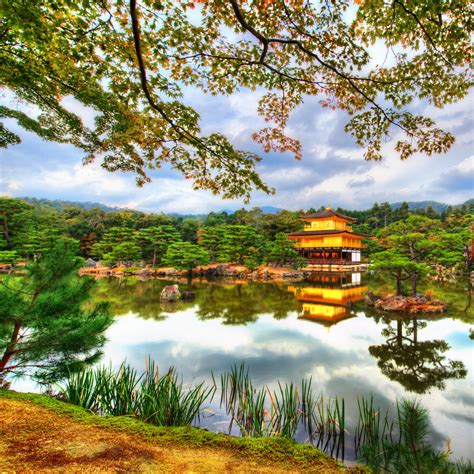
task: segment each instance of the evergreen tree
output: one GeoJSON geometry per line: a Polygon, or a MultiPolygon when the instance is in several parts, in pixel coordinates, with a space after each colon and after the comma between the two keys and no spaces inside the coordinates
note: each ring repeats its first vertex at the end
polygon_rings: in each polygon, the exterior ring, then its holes
{"type": "Polygon", "coordinates": [[[426,210],[426,217],[430,218],[431,219],[435,219],[439,218],[439,216],[435,209],[430,205],[426,210]]]}
{"type": "Polygon", "coordinates": [[[407,218],[410,212],[410,209],[408,203],[405,201],[404,201],[396,212],[397,216],[397,220],[403,220],[407,218]]]}
{"type": "Polygon", "coordinates": [[[135,242],[125,241],[112,246],[111,252],[104,254],[103,259],[106,264],[112,264],[116,263],[119,265],[125,264],[126,265],[137,262],[141,259],[142,254],[140,248],[135,242]]]}
{"type": "Polygon", "coordinates": [[[151,259],[153,267],[157,262],[161,262],[168,246],[172,243],[180,240],[180,234],[172,225],[163,225],[161,226],[156,226],[140,229],[136,236],[136,240],[142,250],[143,255],[145,259],[151,259]]]}
{"type": "Polygon", "coordinates": [[[187,242],[175,242],[168,246],[164,259],[165,263],[177,269],[184,269],[191,273],[193,268],[209,263],[209,255],[201,246],[187,242]]]}
{"type": "Polygon", "coordinates": [[[51,382],[65,375],[70,371],[95,362],[100,358],[102,347],[105,341],[104,332],[112,322],[106,305],[85,306],[94,281],[88,278],[77,278],[77,272],[83,262],[81,258],[75,256],[78,250],[72,241],[58,241],[54,247],[41,255],[36,262],[27,266],[27,275],[23,278],[7,277],[2,280],[0,286],[0,378],[29,375],[42,382],[51,382]]]}
{"type": "Polygon", "coordinates": [[[13,248],[13,239],[15,238],[15,234],[20,231],[25,222],[25,217],[33,208],[32,204],[27,203],[23,200],[0,196],[0,216],[1,220],[0,224],[2,239],[6,242],[6,246],[9,250],[13,248]]]}
{"type": "Polygon", "coordinates": [[[256,262],[259,258],[260,251],[263,244],[263,237],[252,227],[241,225],[230,225],[224,227],[224,233],[218,256],[218,261],[223,262],[229,262],[243,264],[248,261],[256,262]]]}
{"type": "Polygon", "coordinates": [[[299,254],[295,247],[294,241],[290,240],[286,233],[279,233],[275,236],[275,240],[268,244],[266,254],[266,260],[279,266],[283,266],[289,263],[293,264],[296,267],[301,267],[306,261],[298,256],[299,254]]]}
{"type": "Polygon", "coordinates": [[[380,205],[379,210],[379,216],[380,220],[382,223],[383,227],[386,227],[392,220],[391,218],[392,214],[392,210],[390,204],[387,202],[385,202],[380,205]]]}
{"type": "Polygon", "coordinates": [[[20,257],[17,253],[16,251],[8,250],[0,250],[0,264],[14,264],[20,261],[20,257]]]}
{"type": "Polygon", "coordinates": [[[199,245],[203,247],[208,253],[210,257],[212,263],[216,262],[221,250],[222,244],[224,240],[224,236],[226,235],[226,227],[228,226],[222,225],[211,227],[206,227],[202,229],[199,233],[198,237],[198,241],[199,245]]]}
{"type": "Polygon", "coordinates": [[[132,229],[125,227],[112,227],[106,231],[101,241],[94,244],[91,249],[93,255],[102,259],[106,258],[106,255],[110,255],[114,248],[119,244],[126,242],[132,242],[134,238],[134,233],[132,229]]]}
{"type": "Polygon", "coordinates": [[[422,216],[412,214],[406,219],[392,224],[383,230],[380,234],[394,254],[398,254],[397,261],[409,260],[414,264],[411,268],[412,294],[416,296],[418,279],[420,275],[426,273],[426,264],[431,263],[433,252],[436,248],[436,244],[434,239],[430,238],[430,234],[436,233],[439,229],[439,222],[422,216]]]}
{"type": "Polygon", "coordinates": [[[394,278],[395,278],[397,291],[397,295],[402,295],[403,293],[402,284],[404,280],[412,279],[414,275],[419,276],[427,274],[429,270],[428,266],[425,264],[416,263],[407,256],[394,249],[380,252],[374,254],[372,260],[372,269],[386,272],[394,278]]]}
{"type": "Polygon", "coordinates": [[[228,212],[219,212],[221,213],[210,212],[206,217],[204,221],[204,226],[206,227],[210,227],[217,226],[225,224],[230,224],[233,220],[233,216],[228,214],[226,213],[228,212]]]}
{"type": "Polygon", "coordinates": [[[179,224],[178,229],[181,237],[179,240],[187,241],[193,243],[197,243],[197,237],[198,239],[197,233],[200,225],[200,221],[194,218],[184,218],[179,224]]]}

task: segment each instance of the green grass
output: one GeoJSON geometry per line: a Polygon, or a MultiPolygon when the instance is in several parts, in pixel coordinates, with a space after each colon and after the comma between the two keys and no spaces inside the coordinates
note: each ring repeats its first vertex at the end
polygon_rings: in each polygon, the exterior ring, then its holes
{"type": "MultiPolygon", "coordinates": [[[[208,432],[202,429],[191,427],[160,427],[145,423],[134,417],[128,416],[98,416],[83,408],[60,401],[45,395],[15,392],[7,390],[0,390],[0,398],[6,398],[35,404],[81,423],[106,429],[114,430],[140,437],[151,442],[158,442],[162,445],[170,444],[174,446],[178,445],[197,447],[212,447],[216,448],[234,450],[239,454],[258,461],[268,460],[302,468],[314,469],[318,466],[329,468],[343,467],[328,455],[309,445],[300,445],[289,439],[283,438],[242,438],[208,432]]],[[[352,470],[352,472],[370,472],[361,467],[352,470]]]]}

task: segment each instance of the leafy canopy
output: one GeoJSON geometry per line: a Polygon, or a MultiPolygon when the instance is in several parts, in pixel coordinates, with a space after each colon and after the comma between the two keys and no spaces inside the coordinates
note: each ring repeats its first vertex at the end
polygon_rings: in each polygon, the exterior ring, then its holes
{"type": "MultiPolygon", "coordinates": [[[[322,107],[345,110],[351,117],[346,128],[366,150],[364,158],[380,160],[383,141],[396,131],[396,151],[403,160],[417,152],[428,154],[445,152],[453,144],[454,136],[438,128],[432,119],[414,113],[409,107],[420,98],[439,108],[465,97],[471,84],[468,67],[471,57],[472,12],[466,0],[437,1],[429,0],[331,0],[308,2],[301,0],[183,0],[144,0],[137,4],[136,0],[57,0],[53,2],[14,0],[0,2],[2,21],[0,28],[0,83],[16,98],[0,106],[0,117],[16,121],[19,126],[48,140],[72,144],[85,151],[85,163],[101,158],[103,167],[111,171],[122,170],[136,173],[138,185],[149,181],[148,170],[168,163],[191,180],[195,189],[208,189],[225,197],[249,196],[252,188],[272,192],[254,169],[260,158],[253,153],[237,150],[222,133],[202,134],[199,114],[183,99],[183,87],[190,86],[212,94],[230,94],[241,88],[264,91],[257,110],[269,125],[252,136],[265,150],[290,151],[297,159],[302,156],[301,144],[286,131],[290,113],[308,96],[319,96],[322,107]],[[94,124],[88,127],[72,109],[72,98],[94,111],[94,124]],[[384,45],[388,55],[382,63],[373,64],[374,45],[384,45]]],[[[20,143],[19,134],[0,123],[0,147],[20,143]]]]}

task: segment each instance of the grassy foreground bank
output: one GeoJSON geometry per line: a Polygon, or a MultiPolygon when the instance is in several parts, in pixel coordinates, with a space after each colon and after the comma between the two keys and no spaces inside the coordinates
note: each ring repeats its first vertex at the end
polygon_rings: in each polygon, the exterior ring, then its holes
{"type": "Polygon", "coordinates": [[[95,472],[123,469],[129,471],[188,472],[299,472],[305,471],[329,473],[343,471],[355,473],[366,472],[363,467],[346,468],[314,447],[297,444],[290,440],[282,438],[239,438],[209,432],[198,428],[182,427],[175,428],[150,426],[131,417],[101,417],[90,413],[82,408],[61,402],[44,395],[28,394],[0,390],[0,471],[32,471],[58,469],[68,470],[91,469],[95,472]]]}

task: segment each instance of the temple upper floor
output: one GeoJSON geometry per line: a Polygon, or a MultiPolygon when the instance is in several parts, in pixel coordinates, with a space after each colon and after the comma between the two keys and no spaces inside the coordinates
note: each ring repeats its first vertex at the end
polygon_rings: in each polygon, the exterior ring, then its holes
{"type": "Polygon", "coordinates": [[[326,230],[331,231],[337,230],[352,232],[352,223],[357,221],[357,219],[349,216],[346,216],[327,207],[326,209],[313,214],[301,216],[299,218],[305,222],[304,231],[322,231],[326,230]]]}
{"type": "Polygon", "coordinates": [[[346,222],[341,220],[331,219],[319,219],[311,221],[305,223],[304,227],[304,231],[325,230],[345,230],[351,232],[353,226],[346,222]]]}

